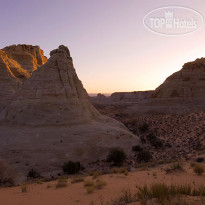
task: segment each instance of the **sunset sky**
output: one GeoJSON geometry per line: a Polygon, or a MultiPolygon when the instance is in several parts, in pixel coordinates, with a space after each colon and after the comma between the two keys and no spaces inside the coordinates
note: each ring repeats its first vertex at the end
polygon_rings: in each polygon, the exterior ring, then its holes
{"type": "Polygon", "coordinates": [[[57,47],[61,44],[68,46],[74,61],[74,65],[78,75],[87,91],[90,93],[110,93],[118,91],[128,91],[149,90],[154,89],[160,85],[170,74],[179,70],[185,62],[194,60],[200,57],[205,57],[205,26],[203,26],[197,31],[190,34],[178,36],[164,36],[153,33],[146,29],[143,24],[143,19],[146,14],[152,10],[164,6],[182,6],[191,8],[205,15],[205,0],[100,0],[0,0],[0,15],[1,19],[0,48],[14,44],[24,44],[39,45],[44,51],[46,56],[49,57],[49,52],[57,47]]]}

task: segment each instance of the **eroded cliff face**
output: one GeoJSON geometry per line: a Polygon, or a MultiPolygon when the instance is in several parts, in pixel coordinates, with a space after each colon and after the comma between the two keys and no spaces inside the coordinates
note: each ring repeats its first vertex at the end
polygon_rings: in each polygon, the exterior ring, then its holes
{"type": "Polygon", "coordinates": [[[0,51],[0,111],[8,104],[14,95],[17,89],[21,86],[23,82],[31,76],[33,71],[37,69],[40,66],[47,62],[47,58],[44,55],[42,50],[38,46],[24,45],[12,45],[14,46],[9,46],[1,50],[0,51]]]}
{"type": "Polygon", "coordinates": [[[168,99],[188,101],[205,101],[205,58],[200,58],[202,59],[196,59],[195,61],[191,62],[185,63],[182,69],[168,77],[163,84],[158,87],[153,94],[152,97],[158,99],[168,99]]]}

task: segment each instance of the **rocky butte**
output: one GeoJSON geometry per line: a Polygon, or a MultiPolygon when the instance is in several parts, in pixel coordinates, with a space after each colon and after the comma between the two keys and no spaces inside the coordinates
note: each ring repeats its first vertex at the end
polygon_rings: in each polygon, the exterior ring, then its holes
{"type": "Polygon", "coordinates": [[[32,168],[44,173],[50,173],[59,172],[63,163],[69,160],[79,161],[83,164],[105,158],[108,153],[109,148],[119,146],[129,153],[133,144],[139,144],[139,138],[133,135],[127,130],[123,124],[111,118],[101,115],[93,106],[90,102],[88,95],[77,75],[73,65],[73,61],[67,47],[62,45],[58,48],[50,52],[50,57],[46,63],[31,73],[31,77],[25,81],[17,90],[13,97],[11,102],[0,114],[1,119],[0,124],[0,156],[8,162],[21,173],[25,173],[32,168]]]}
{"type": "Polygon", "coordinates": [[[47,60],[39,46],[23,45],[12,45],[14,46],[9,46],[2,49],[0,49],[0,104],[0,111],[9,103],[15,93],[15,92],[23,82],[31,76],[32,72],[42,65],[47,62],[47,60]]]}

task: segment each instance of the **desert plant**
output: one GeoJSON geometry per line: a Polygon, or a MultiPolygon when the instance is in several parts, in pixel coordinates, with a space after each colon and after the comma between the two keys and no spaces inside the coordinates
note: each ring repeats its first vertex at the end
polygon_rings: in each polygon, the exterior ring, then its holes
{"type": "Polygon", "coordinates": [[[146,138],[147,138],[147,139],[153,147],[157,148],[161,148],[163,145],[162,141],[158,138],[152,133],[148,134],[146,138]]]}
{"type": "Polygon", "coordinates": [[[141,161],[148,162],[152,159],[152,156],[150,152],[148,151],[143,151],[139,152],[139,153],[137,157],[137,159],[140,163],[141,161]]]}
{"type": "Polygon", "coordinates": [[[83,182],[84,180],[84,178],[82,177],[78,177],[80,176],[76,177],[72,179],[71,180],[72,185],[74,183],[76,183],[83,182]]]}
{"type": "Polygon", "coordinates": [[[93,186],[94,186],[94,182],[92,181],[85,181],[84,183],[84,187],[93,186]]]}
{"type": "Polygon", "coordinates": [[[21,186],[21,192],[24,193],[28,192],[28,183],[23,183],[21,186]]]}
{"type": "Polygon", "coordinates": [[[81,167],[80,162],[77,162],[69,161],[65,163],[64,164],[62,167],[62,168],[64,172],[64,173],[71,174],[75,174],[79,172],[81,167]]]}
{"type": "Polygon", "coordinates": [[[183,171],[183,165],[181,163],[177,162],[178,163],[173,163],[170,167],[165,170],[167,173],[178,170],[179,171],[183,171]]]}
{"type": "Polygon", "coordinates": [[[116,166],[118,166],[122,165],[126,158],[126,155],[124,151],[120,148],[116,147],[117,148],[111,148],[107,157],[107,161],[110,162],[114,162],[112,163],[116,166]]]}
{"type": "Polygon", "coordinates": [[[137,145],[135,146],[133,146],[132,149],[133,152],[138,152],[143,151],[143,148],[137,145]]]}
{"type": "Polygon", "coordinates": [[[196,160],[196,162],[200,163],[204,161],[204,158],[202,157],[198,157],[196,160]]]}
{"type": "Polygon", "coordinates": [[[162,141],[158,138],[157,138],[150,140],[150,144],[157,149],[162,147],[163,145],[162,141]]]}
{"type": "Polygon", "coordinates": [[[106,182],[101,180],[97,180],[95,186],[97,189],[102,189],[107,183],[106,182]]]}
{"type": "Polygon", "coordinates": [[[15,185],[16,179],[16,175],[15,171],[10,168],[5,162],[1,161],[0,162],[0,186],[11,186],[15,185]]]}
{"type": "Polygon", "coordinates": [[[117,199],[113,201],[112,201],[111,205],[124,205],[129,204],[133,202],[136,202],[137,200],[137,199],[136,195],[133,195],[129,189],[124,189],[126,190],[122,190],[122,195],[117,199]]]}
{"type": "Polygon", "coordinates": [[[51,188],[51,185],[49,183],[47,186],[47,189],[51,188]]]}
{"type": "Polygon", "coordinates": [[[195,166],[193,168],[195,173],[198,173],[196,174],[201,175],[203,172],[204,174],[204,169],[203,165],[199,164],[195,164],[195,166]]]}
{"type": "Polygon", "coordinates": [[[139,128],[140,132],[142,132],[143,133],[148,131],[149,127],[149,126],[146,122],[142,124],[139,128]]]}
{"type": "Polygon", "coordinates": [[[89,194],[93,192],[95,188],[95,185],[93,181],[85,181],[84,184],[85,190],[86,188],[87,193],[89,193],[89,194]]]}
{"type": "Polygon", "coordinates": [[[86,189],[87,193],[89,194],[93,193],[94,189],[95,189],[94,186],[87,186],[86,189]]]}
{"type": "Polygon", "coordinates": [[[30,170],[29,171],[27,175],[27,178],[31,178],[35,179],[40,177],[40,175],[36,170],[32,169],[30,170]]]}
{"type": "Polygon", "coordinates": [[[56,188],[60,188],[67,187],[68,183],[67,185],[68,181],[69,180],[65,177],[60,177],[58,180],[57,185],[56,183],[56,188]]]}
{"type": "Polygon", "coordinates": [[[98,171],[95,171],[91,172],[90,176],[91,175],[93,179],[95,179],[102,173],[98,171]]]}
{"type": "Polygon", "coordinates": [[[115,167],[111,169],[111,172],[115,174],[119,173],[123,173],[127,176],[128,175],[128,171],[127,168],[123,167],[115,167]]]}

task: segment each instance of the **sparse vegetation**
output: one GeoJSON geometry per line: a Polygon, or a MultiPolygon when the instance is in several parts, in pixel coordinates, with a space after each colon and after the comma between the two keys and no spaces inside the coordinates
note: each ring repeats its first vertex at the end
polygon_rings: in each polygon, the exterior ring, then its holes
{"type": "Polygon", "coordinates": [[[39,172],[35,171],[37,170],[32,169],[30,170],[29,171],[27,175],[27,178],[32,178],[33,179],[40,178],[40,176],[39,172]]]}
{"type": "Polygon", "coordinates": [[[84,184],[84,186],[88,194],[93,193],[94,189],[95,189],[95,185],[93,181],[85,181],[84,184]]]}
{"type": "Polygon", "coordinates": [[[93,179],[95,179],[102,173],[98,171],[95,171],[91,172],[90,176],[91,175],[93,179]]]}
{"type": "Polygon", "coordinates": [[[60,188],[67,187],[68,183],[68,179],[65,177],[60,177],[58,180],[57,185],[56,183],[56,188],[60,188]]]}
{"type": "Polygon", "coordinates": [[[94,186],[94,182],[92,181],[85,181],[84,183],[84,187],[93,186],[94,186]]]}
{"type": "Polygon", "coordinates": [[[204,158],[202,157],[198,157],[196,160],[196,162],[200,163],[204,161],[204,158]]]}
{"type": "Polygon", "coordinates": [[[95,186],[87,186],[86,189],[87,193],[89,194],[93,193],[95,188],[93,187],[95,186]]]}
{"type": "Polygon", "coordinates": [[[0,186],[11,186],[15,185],[16,179],[16,174],[5,162],[1,161],[0,162],[0,186]]]}
{"type": "Polygon", "coordinates": [[[153,198],[157,199],[158,203],[162,205],[165,205],[175,196],[183,195],[188,196],[204,196],[205,192],[205,187],[203,186],[197,188],[193,187],[190,187],[192,186],[188,184],[174,185],[167,185],[163,183],[158,183],[148,186],[147,185],[140,187],[138,187],[137,196],[141,203],[141,204],[146,205],[148,201],[153,199],[153,198]]]}
{"type": "Polygon", "coordinates": [[[183,165],[181,163],[177,162],[175,163],[173,163],[170,167],[165,170],[167,173],[174,171],[178,171],[176,170],[180,171],[183,171],[183,165]]]}
{"type": "Polygon", "coordinates": [[[24,193],[28,192],[28,183],[23,183],[21,186],[21,192],[24,193]]]}
{"type": "Polygon", "coordinates": [[[106,182],[101,180],[97,180],[95,186],[97,189],[102,189],[107,183],[106,182]]]}
{"type": "Polygon", "coordinates": [[[128,175],[128,171],[127,168],[123,167],[115,167],[111,169],[111,173],[115,173],[115,174],[119,173],[123,173],[126,177],[128,175]]]}
{"type": "Polygon", "coordinates": [[[121,166],[125,160],[126,159],[126,155],[124,151],[120,148],[116,147],[118,148],[111,148],[107,157],[107,161],[109,162],[113,162],[114,166],[121,166]]]}
{"type": "Polygon", "coordinates": [[[69,174],[75,174],[79,172],[81,167],[80,162],[77,162],[69,161],[65,163],[64,164],[62,167],[62,168],[64,172],[64,173],[69,174]]]}
{"type": "Polygon", "coordinates": [[[76,177],[72,179],[71,180],[72,185],[74,183],[79,183],[84,181],[84,178],[79,176],[77,177],[76,177]]]}
{"type": "Polygon", "coordinates": [[[194,172],[198,174],[198,175],[202,175],[200,174],[204,173],[204,166],[200,164],[195,164],[193,168],[194,172]]]}
{"type": "Polygon", "coordinates": [[[138,200],[136,194],[132,194],[130,190],[128,189],[126,190],[122,190],[122,195],[117,199],[113,201],[112,201],[111,205],[125,205],[130,203],[135,202],[138,200]]]}
{"type": "Polygon", "coordinates": [[[146,135],[148,136],[146,137],[148,141],[149,141],[151,145],[157,149],[157,148],[161,148],[163,145],[162,141],[158,138],[152,133],[148,134],[150,135],[146,135]]]}
{"type": "Polygon", "coordinates": [[[135,146],[133,146],[132,149],[133,152],[138,152],[143,151],[143,148],[137,145],[135,146]]]}
{"type": "Polygon", "coordinates": [[[146,122],[144,123],[139,127],[139,131],[143,133],[147,132],[149,130],[149,126],[146,122]]]}
{"type": "Polygon", "coordinates": [[[145,162],[149,162],[152,158],[152,156],[150,152],[148,151],[142,151],[138,153],[137,159],[139,162],[144,161],[145,162]]]}

